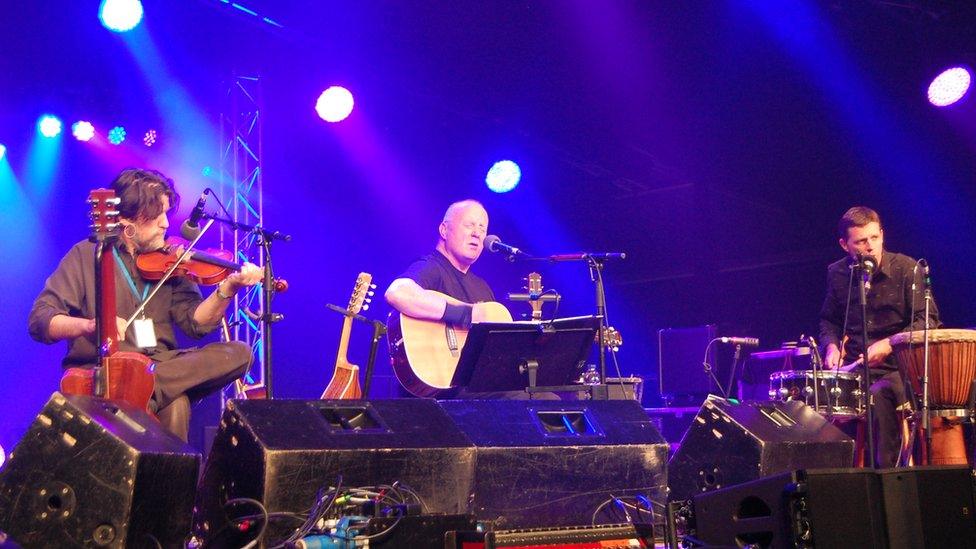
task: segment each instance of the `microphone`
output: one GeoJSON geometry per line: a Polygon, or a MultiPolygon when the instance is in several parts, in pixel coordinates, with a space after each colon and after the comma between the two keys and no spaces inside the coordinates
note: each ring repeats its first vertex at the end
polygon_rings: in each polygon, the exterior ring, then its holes
{"type": "Polygon", "coordinates": [[[501,242],[501,238],[496,235],[488,235],[484,241],[485,245],[490,252],[503,252],[512,256],[525,255],[525,253],[518,248],[501,242]]]}
{"type": "Polygon", "coordinates": [[[861,270],[865,288],[866,290],[870,290],[871,286],[871,276],[878,266],[878,261],[874,256],[857,253],[856,255],[858,266],[861,270]]]}
{"type": "Polygon", "coordinates": [[[197,203],[194,207],[186,221],[181,225],[180,230],[181,235],[188,240],[192,240],[199,236],[199,223],[205,214],[204,209],[207,199],[207,189],[201,194],[197,203]]]}
{"type": "Polygon", "coordinates": [[[759,339],[750,337],[722,337],[718,339],[723,343],[730,343],[743,346],[750,347],[759,347],[759,339]]]}
{"type": "Polygon", "coordinates": [[[590,253],[580,252],[582,253],[561,254],[549,255],[548,260],[552,262],[577,261],[583,261],[591,259],[599,261],[604,261],[614,259],[626,259],[626,253],[590,253]]]}

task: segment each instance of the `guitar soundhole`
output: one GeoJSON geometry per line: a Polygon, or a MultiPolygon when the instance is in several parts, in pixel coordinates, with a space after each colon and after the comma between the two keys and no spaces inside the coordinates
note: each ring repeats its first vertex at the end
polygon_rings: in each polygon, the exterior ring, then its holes
{"type": "Polygon", "coordinates": [[[387,429],[371,408],[363,407],[323,407],[319,409],[321,413],[334,432],[342,432],[387,431],[387,429]]]}

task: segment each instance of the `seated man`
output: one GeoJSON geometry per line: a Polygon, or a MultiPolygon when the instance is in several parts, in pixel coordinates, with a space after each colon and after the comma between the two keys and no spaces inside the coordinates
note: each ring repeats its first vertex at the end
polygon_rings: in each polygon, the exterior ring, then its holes
{"type": "MultiPolygon", "coordinates": [[[[405,272],[391,283],[385,294],[386,299],[397,311],[414,318],[434,320],[465,328],[474,323],[488,320],[490,313],[486,303],[494,300],[494,294],[486,282],[470,270],[483,251],[488,224],[488,215],[483,205],[474,200],[463,200],[449,206],[438,228],[438,239],[434,252],[412,263],[405,272]],[[459,300],[460,304],[450,303],[435,292],[439,292],[459,300]]],[[[524,391],[485,393],[470,393],[463,389],[453,397],[460,398],[502,398],[527,399],[530,395],[524,391]]],[[[533,393],[532,399],[556,399],[553,393],[533,393]]]]}
{"type": "MultiPolygon", "coordinates": [[[[155,390],[150,407],[156,411],[163,426],[183,440],[187,441],[191,403],[222,387],[244,373],[253,361],[249,346],[241,342],[212,343],[197,349],[176,349],[174,324],[191,337],[200,338],[216,330],[235,293],[243,287],[255,285],[262,280],[263,270],[247,262],[240,271],[229,276],[204,300],[197,285],[184,278],[171,278],[147,305],[144,315],[155,334],[155,347],[143,349],[134,344],[134,327],[130,325],[121,337],[119,350],[146,353],[155,363],[155,390]]],[[[163,248],[168,225],[168,212],[179,200],[172,181],[156,170],[126,169],[110,184],[119,199],[121,236],[112,247],[115,269],[117,315],[128,318],[136,310],[153,283],[142,280],[135,265],[137,255],[163,248]]],[[[46,282],[29,315],[29,332],[35,340],[48,344],[68,340],[68,351],[62,363],[62,367],[92,367],[98,363],[95,314],[94,243],[84,240],[72,247],[46,282]]],[[[120,333],[126,321],[119,317],[120,333]]]]}

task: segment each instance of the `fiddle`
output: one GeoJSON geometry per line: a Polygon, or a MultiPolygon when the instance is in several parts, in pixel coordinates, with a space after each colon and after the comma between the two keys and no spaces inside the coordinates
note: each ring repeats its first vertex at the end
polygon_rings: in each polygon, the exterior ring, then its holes
{"type": "MultiPolygon", "coordinates": [[[[231,260],[233,256],[231,252],[224,250],[207,250],[206,252],[198,251],[192,251],[182,263],[178,265],[174,271],[173,276],[185,277],[197,284],[208,285],[218,284],[232,273],[240,270],[241,266],[231,260]]],[[[178,237],[169,237],[166,242],[166,246],[156,251],[140,254],[136,257],[136,266],[140,274],[144,279],[152,281],[160,280],[167,271],[176,263],[186,246],[188,242],[178,237]]]]}

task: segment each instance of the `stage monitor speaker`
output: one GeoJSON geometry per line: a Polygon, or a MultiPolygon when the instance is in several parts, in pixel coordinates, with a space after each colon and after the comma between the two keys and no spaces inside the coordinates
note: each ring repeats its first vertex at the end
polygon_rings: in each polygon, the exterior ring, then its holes
{"type": "MultiPolygon", "coordinates": [[[[596,511],[613,496],[620,498],[642,495],[652,501],[662,502],[666,499],[668,446],[639,404],[634,401],[556,401],[454,400],[440,403],[477,449],[470,511],[480,520],[492,521],[497,529],[590,525],[596,511]]],[[[610,519],[600,513],[595,520],[606,524],[610,519]]]]}
{"type": "Polygon", "coordinates": [[[697,495],[692,498],[690,526],[695,540],[708,547],[812,548],[853,547],[871,549],[883,549],[889,546],[879,476],[871,469],[812,469],[782,473],[712,492],[697,495]]]}
{"type": "Polygon", "coordinates": [[[200,455],[164,429],[144,411],[128,405],[84,396],[66,396],[54,393],[16,447],[0,473],[0,528],[25,547],[130,547],[181,546],[190,531],[193,500],[200,466],[200,455]]]}
{"type": "Polygon", "coordinates": [[[782,402],[766,401],[736,403],[717,397],[709,397],[699,410],[669,463],[670,500],[688,499],[696,494],[737,484],[779,472],[804,468],[826,468],[847,467],[853,463],[854,441],[811,408],[797,401],[782,402]]]}
{"type": "Polygon", "coordinates": [[[888,469],[880,471],[891,548],[895,549],[925,547],[976,548],[976,506],[973,471],[968,466],[934,466],[914,468],[888,469]]]}
{"type": "MultiPolygon", "coordinates": [[[[473,445],[433,399],[393,399],[369,401],[343,400],[235,400],[228,403],[205,466],[194,517],[194,534],[214,546],[231,546],[249,541],[232,524],[239,516],[260,514],[253,505],[227,506],[228,501],[248,498],[260,501],[269,513],[307,513],[316,501],[317,492],[340,483],[346,488],[392,484],[397,481],[414,490],[426,505],[427,512],[453,514],[466,512],[475,460],[473,445]]],[[[272,521],[262,541],[271,545],[289,535],[302,521],[272,521]]]]}
{"type": "MultiPolygon", "coordinates": [[[[659,379],[659,394],[667,405],[678,404],[688,404],[699,405],[711,390],[717,390],[712,379],[704,370],[702,364],[708,344],[715,337],[716,329],[715,325],[706,325],[698,327],[662,329],[658,331],[659,379]]],[[[714,368],[716,364],[713,348],[709,354],[708,361],[714,368]]]]}

